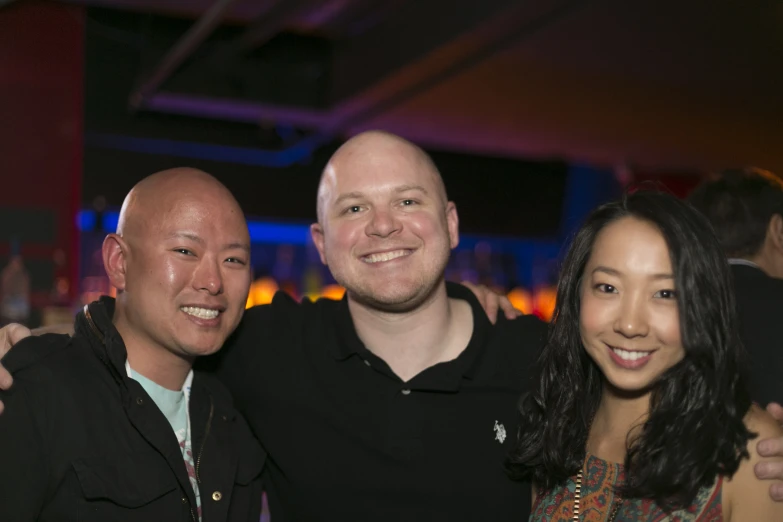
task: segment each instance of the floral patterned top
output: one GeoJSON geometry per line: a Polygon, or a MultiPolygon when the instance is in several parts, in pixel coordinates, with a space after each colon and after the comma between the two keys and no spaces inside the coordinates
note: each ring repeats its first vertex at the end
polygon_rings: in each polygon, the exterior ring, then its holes
{"type": "MultiPolygon", "coordinates": [[[[719,476],[713,485],[700,491],[693,504],[686,509],[675,511],[668,515],[651,500],[641,499],[627,499],[623,501],[614,522],[719,522],[723,520],[721,498],[722,480],[719,476]]],[[[623,465],[609,462],[588,454],[581,492],[581,513],[580,520],[584,522],[605,522],[614,508],[616,500],[615,487],[624,481],[623,465]]],[[[573,516],[575,477],[571,477],[564,486],[548,491],[538,490],[529,522],[570,522],[573,516]]]]}

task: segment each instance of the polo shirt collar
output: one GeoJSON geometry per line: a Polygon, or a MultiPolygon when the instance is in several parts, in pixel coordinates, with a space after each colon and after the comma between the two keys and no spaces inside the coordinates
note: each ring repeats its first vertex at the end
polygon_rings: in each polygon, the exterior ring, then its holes
{"type": "MultiPolygon", "coordinates": [[[[472,291],[459,284],[446,282],[447,297],[465,300],[471,307],[473,318],[473,331],[468,345],[455,360],[440,363],[426,369],[409,381],[409,388],[423,390],[456,391],[462,378],[472,379],[478,370],[486,342],[492,326],[484,310],[472,291]]],[[[368,359],[380,359],[367,349],[358,336],[349,310],[347,293],[338,305],[337,322],[337,342],[332,345],[331,350],[333,357],[339,361],[345,361],[355,355],[368,359]]]]}

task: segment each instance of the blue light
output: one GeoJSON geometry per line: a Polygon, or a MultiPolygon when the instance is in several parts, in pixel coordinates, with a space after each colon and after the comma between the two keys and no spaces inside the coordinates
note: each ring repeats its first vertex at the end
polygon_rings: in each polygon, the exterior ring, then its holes
{"type": "Polygon", "coordinates": [[[94,212],[90,211],[83,210],[76,213],[76,226],[79,231],[89,231],[95,229],[96,221],[96,217],[94,212]]]}
{"type": "Polygon", "coordinates": [[[76,216],[76,223],[77,229],[81,232],[97,231],[106,233],[115,232],[118,224],[119,212],[113,211],[105,212],[100,215],[101,223],[98,225],[98,216],[94,210],[80,210],[76,216]]]}
{"type": "MultiPolygon", "coordinates": [[[[306,245],[310,238],[309,225],[275,223],[256,221],[248,221],[248,228],[252,243],[277,243],[301,245],[306,245]]],[[[118,224],[119,213],[115,211],[103,213],[100,230],[96,230],[97,218],[95,211],[91,210],[83,210],[77,213],[76,223],[79,232],[91,232],[95,231],[105,233],[115,232],[118,224]]]]}
{"type": "Polygon", "coordinates": [[[103,230],[108,233],[116,232],[117,226],[118,224],[119,212],[105,212],[103,215],[103,230]]]}
{"type": "Polygon", "coordinates": [[[309,225],[300,225],[258,222],[252,221],[248,221],[248,227],[252,243],[276,243],[283,244],[304,245],[308,243],[310,239],[309,225]]]}

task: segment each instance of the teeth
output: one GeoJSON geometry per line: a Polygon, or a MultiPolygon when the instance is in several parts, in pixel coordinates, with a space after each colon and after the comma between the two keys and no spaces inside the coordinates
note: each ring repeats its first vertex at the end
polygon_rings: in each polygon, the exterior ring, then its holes
{"type": "Polygon", "coordinates": [[[630,361],[634,361],[649,355],[649,352],[629,351],[617,348],[611,348],[618,356],[624,360],[630,361]]]}
{"type": "Polygon", "coordinates": [[[407,255],[411,252],[408,250],[399,250],[395,251],[368,255],[363,258],[364,262],[372,264],[373,263],[389,261],[407,255]]]}
{"type": "Polygon", "coordinates": [[[184,306],[180,308],[184,312],[192,316],[204,319],[213,319],[218,316],[219,312],[218,310],[209,309],[197,307],[192,307],[184,306]]]}

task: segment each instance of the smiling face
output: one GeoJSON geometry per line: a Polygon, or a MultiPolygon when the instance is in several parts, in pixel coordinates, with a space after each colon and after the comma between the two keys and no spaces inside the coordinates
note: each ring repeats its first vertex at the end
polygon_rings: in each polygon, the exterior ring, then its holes
{"type": "Polygon", "coordinates": [[[112,281],[118,289],[117,316],[124,340],[164,349],[187,358],[211,354],[218,350],[238,324],[243,314],[250,283],[249,235],[243,214],[229,192],[214,180],[188,172],[181,176],[170,176],[153,187],[144,187],[130,200],[122,227],[122,235],[107,237],[105,251],[122,247],[122,254],[116,258],[108,257],[107,270],[114,273],[112,281]],[[112,270],[112,259],[117,259],[121,270],[112,270]]]}
{"type": "Polygon", "coordinates": [[[313,239],[323,262],[327,264],[336,281],[346,288],[350,298],[375,308],[392,311],[402,311],[414,308],[423,302],[443,280],[443,276],[450,252],[458,243],[456,208],[447,200],[440,176],[423,152],[401,139],[380,133],[369,133],[350,141],[332,158],[324,173],[319,190],[319,223],[312,226],[313,239]]]}
{"type": "Polygon", "coordinates": [[[681,340],[679,314],[673,269],[665,239],[653,224],[631,217],[625,217],[609,224],[598,234],[583,274],[581,283],[580,334],[585,349],[604,375],[607,384],[620,391],[634,393],[645,393],[660,376],[684,357],[685,353],[681,340]]]}

